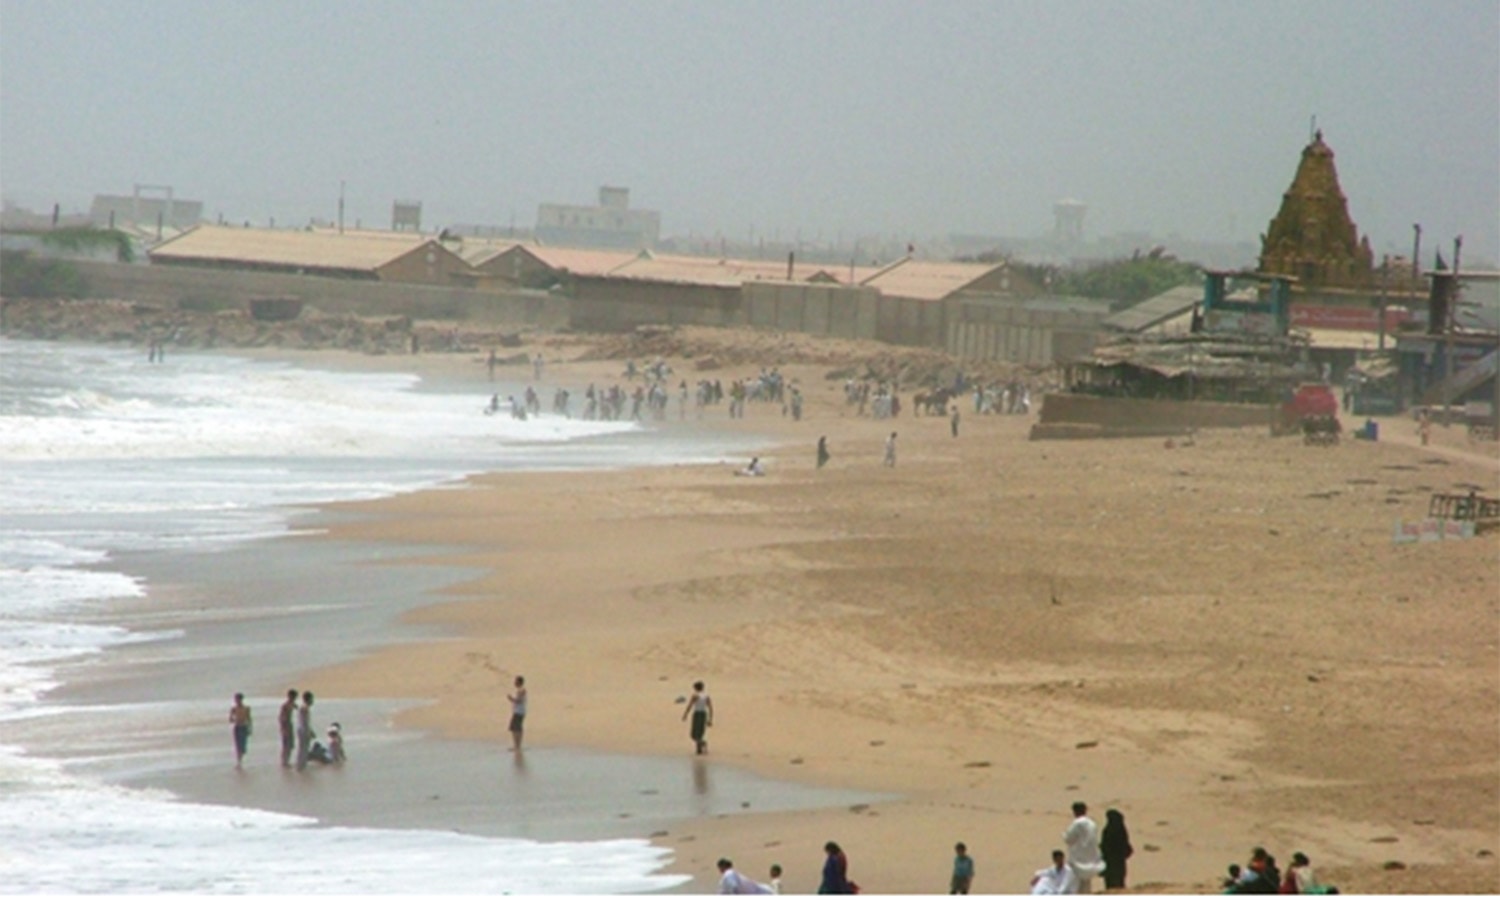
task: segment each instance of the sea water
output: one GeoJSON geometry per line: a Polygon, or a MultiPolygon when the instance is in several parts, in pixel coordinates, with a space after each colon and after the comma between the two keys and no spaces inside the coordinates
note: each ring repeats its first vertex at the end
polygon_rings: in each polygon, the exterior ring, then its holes
{"type": "MultiPolygon", "coordinates": [[[[171,696],[83,703],[61,699],[80,675],[105,683],[132,658],[189,667],[191,618],[150,615],[158,587],[148,579],[149,559],[228,560],[250,543],[283,540],[303,526],[303,505],[377,497],[453,483],[471,473],[504,469],[565,469],[721,459],[735,448],[718,437],[646,441],[641,424],[480,414],[488,393],[422,385],[414,375],[331,371],[217,354],[173,354],[156,363],[135,350],[0,339],[0,892],[235,893],[634,892],[671,888],[683,878],[662,873],[668,854],[640,839],[542,841],[425,828],[368,827],[240,804],[195,803],[129,776],[174,765],[158,734],[183,714],[171,696]]],[[[232,606],[207,615],[201,630],[254,628],[255,610],[235,612],[232,606]]],[[[274,754],[274,708],[261,704],[256,740],[265,756],[274,754]]],[[[213,730],[222,766],[227,728],[216,705],[213,730]]],[[[184,668],[185,693],[203,686],[184,668]]]]}

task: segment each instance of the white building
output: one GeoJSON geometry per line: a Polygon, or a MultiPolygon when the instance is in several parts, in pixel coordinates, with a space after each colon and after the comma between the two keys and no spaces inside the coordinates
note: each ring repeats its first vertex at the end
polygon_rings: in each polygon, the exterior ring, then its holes
{"type": "Polygon", "coordinates": [[[629,188],[604,186],[599,189],[599,204],[595,206],[579,206],[555,204],[540,204],[535,235],[538,242],[554,245],[635,250],[652,249],[658,241],[660,230],[660,213],[655,211],[629,209],[629,188]]]}

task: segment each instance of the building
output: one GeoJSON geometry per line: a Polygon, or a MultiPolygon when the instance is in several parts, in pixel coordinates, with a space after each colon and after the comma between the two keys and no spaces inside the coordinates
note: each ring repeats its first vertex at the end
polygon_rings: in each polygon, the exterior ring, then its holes
{"type": "Polygon", "coordinates": [[[654,211],[630,209],[628,188],[606,186],[599,188],[599,202],[597,206],[579,206],[555,204],[540,204],[534,237],[541,243],[580,247],[638,250],[655,248],[660,236],[660,214],[654,211]]]}
{"type": "Polygon", "coordinates": [[[1035,286],[1027,283],[1005,262],[993,263],[968,263],[919,260],[908,256],[875,271],[859,280],[860,285],[878,289],[883,295],[930,301],[941,301],[960,292],[998,293],[1040,293],[1035,286]]]}
{"type": "Polygon", "coordinates": [[[386,232],[351,231],[341,234],[330,231],[257,229],[202,225],[148,251],[151,264],[247,271],[262,271],[347,279],[447,286],[473,283],[472,269],[464,259],[434,238],[386,232]]]}
{"type": "Polygon", "coordinates": [[[202,221],[203,205],[201,201],[175,198],[172,186],[135,184],[132,196],[95,194],[88,217],[95,227],[123,227],[129,226],[148,229],[159,227],[180,231],[194,227],[202,221]]]}

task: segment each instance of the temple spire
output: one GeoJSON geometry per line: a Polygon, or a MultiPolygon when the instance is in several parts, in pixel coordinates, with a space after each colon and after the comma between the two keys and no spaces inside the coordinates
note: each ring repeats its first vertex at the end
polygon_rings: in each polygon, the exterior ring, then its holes
{"type": "Polygon", "coordinates": [[[1262,272],[1295,276],[1307,287],[1360,287],[1368,285],[1373,278],[1373,264],[1368,239],[1360,236],[1348,213],[1347,201],[1340,188],[1332,149],[1325,143],[1321,129],[1315,129],[1312,141],[1304,148],[1297,171],[1277,213],[1263,238],[1260,268],[1262,272]]]}

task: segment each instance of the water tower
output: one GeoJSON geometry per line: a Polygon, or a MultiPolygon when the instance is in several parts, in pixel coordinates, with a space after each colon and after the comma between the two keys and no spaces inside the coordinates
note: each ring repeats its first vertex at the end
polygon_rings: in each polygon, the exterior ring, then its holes
{"type": "Polygon", "coordinates": [[[1080,243],[1083,238],[1083,224],[1087,206],[1079,201],[1071,199],[1064,199],[1055,203],[1053,208],[1055,220],[1054,237],[1057,241],[1065,243],[1080,243]]]}

